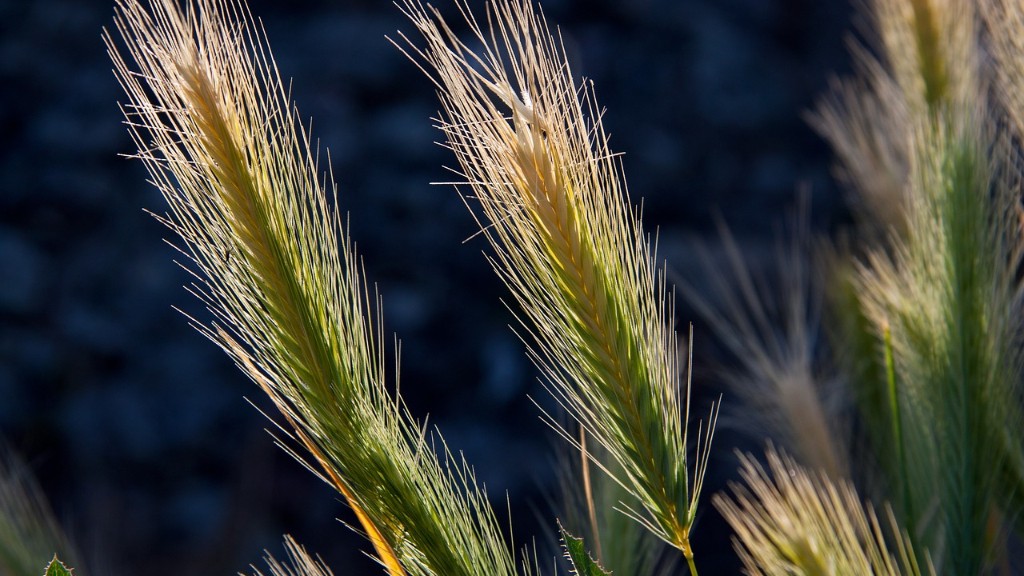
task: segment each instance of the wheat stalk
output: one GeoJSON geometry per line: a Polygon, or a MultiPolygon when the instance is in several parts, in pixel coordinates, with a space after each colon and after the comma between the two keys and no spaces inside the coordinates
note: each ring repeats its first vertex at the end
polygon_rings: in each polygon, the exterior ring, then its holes
{"type": "MultiPolygon", "coordinates": [[[[493,267],[510,289],[523,315],[533,358],[546,375],[555,396],[605,450],[622,472],[616,476],[639,505],[628,512],[692,561],[689,535],[695,516],[706,463],[707,433],[693,469],[688,465],[685,408],[679,395],[681,367],[671,323],[673,308],[663,278],[658,278],[638,218],[625,197],[618,161],[610,151],[591,89],[574,81],[562,47],[529,0],[501,0],[491,5],[486,32],[464,4],[457,3],[475,41],[482,46],[478,54],[454,34],[437,11],[414,0],[400,4],[427,42],[421,50],[405,39],[416,59],[438,87],[446,118],[439,125],[460,165],[459,174],[481,208],[480,227],[494,248],[493,267]]],[[[575,435],[562,431],[572,443],[575,435]]]]}
{"type": "Polygon", "coordinates": [[[293,429],[293,435],[310,453],[322,476],[346,496],[390,575],[465,575],[517,573],[493,512],[467,466],[445,451],[441,461],[421,428],[387,389],[381,345],[382,321],[362,279],[359,261],[329,200],[336,194],[318,168],[317,157],[292,108],[262,32],[239,0],[196,0],[181,8],[171,0],[153,0],[149,10],[134,0],[119,1],[116,25],[134,67],[122,55],[110,33],[105,36],[118,77],[130,100],[123,108],[142,160],[170,206],[170,213],[159,218],[178,235],[198,282],[191,288],[213,313],[215,323],[192,322],[231,356],[245,372],[266,391],[293,429]]]}

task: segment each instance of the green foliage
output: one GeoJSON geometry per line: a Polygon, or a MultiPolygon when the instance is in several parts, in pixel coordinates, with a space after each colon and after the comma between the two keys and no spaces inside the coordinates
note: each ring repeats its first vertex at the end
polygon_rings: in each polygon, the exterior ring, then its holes
{"type": "MultiPolygon", "coordinates": [[[[1015,19],[1009,3],[922,0],[878,0],[871,11],[882,41],[879,63],[866,58],[862,72],[869,88],[846,97],[844,104],[826,103],[819,115],[823,131],[840,151],[856,149],[857,134],[871,134],[890,145],[875,146],[877,165],[902,166],[885,204],[898,207],[896,222],[862,252],[852,255],[857,263],[844,269],[857,300],[847,310],[864,316],[854,340],[875,340],[875,372],[855,379],[866,425],[886,470],[887,497],[893,499],[919,554],[927,550],[942,573],[972,574],[981,572],[1002,553],[991,529],[1004,514],[1015,518],[1021,509],[1015,485],[1007,491],[1005,469],[1015,476],[1022,454],[1020,441],[1008,441],[1007,430],[1021,430],[1020,395],[1021,369],[1018,268],[1020,264],[1019,169],[1007,144],[1013,137],[999,107],[990,107],[985,95],[988,83],[1005,75],[1002,67],[986,68],[979,61],[979,7],[989,14],[987,31],[998,47],[1011,32],[1001,21],[1015,19]],[[878,103],[901,119],[893,124],[867,114],[857,101],[878,103]],[[901,18],[908,3],[912,18],[901,18]]],[[[840,158],[862,191],[871,187],[868,179],[856,177],[872,166],[851,167],[851,161],[868,157],[843,154],[840,158]]],[[[881,216],[881,201],[864,217],[892,222],[892,215],[881,216]]]]}
{"type": "Polygon", "coordinates": [[[875,257],[862,272],[863,299],[873,322],[890,326],[898,389],[899,426],[905,462],[898,463],[906,475],[898,475],[907,494],[908,528],[932,549],[944,551],[943,564],[956,574],[974,573],[986,564],[993,551],[986,531],[994,507],[1006,510],[997,471],[1005,460],[1004,430],[1019,429],[1021,420],[1015,394],[1020,364],[1014,334],[1016,322],[1009,314],[1014,308],[1015,256],[1005,250],[1017,241],[1005,234],[1014,231],[1002,221],[1007,215],[998,182],[992,179],[989,163],[981,154],[978,134],[937,122],[921,134],[920,167],[910,176],[915,200],[908,208],[910,224],[906,240],[897,244],[894,258],[875,257]]]}
{"type": "Polygon", "coordinates": [[[72,576],[72,570],[68,569],[58,558],[55,555],[48,565],[43,576],[72,576]]]}
{"type": "Polygon", "coordinates": [[[571,562],[573,574],[580,576],[610,576],[610,572],[603,570],[588,554],[584,547],[583,540],[572,536],[564,529],[560,529],[561,536],[563,543],[566,557],[571,562]]]}
{"type": "Polygon", "coordinates": [[[1019,58],[1004,59],[1001,66],[983,67],[978,56],[981,34],[990,34],[999,56],[1014,51],[1019,29],[1007,25],[1021,8],[1010,3],[920,0],[877,0],[868,7],[878,40],[876,52],[859,51],[861,79],[846,85],[820,107],[813,121],[839,152],[841,169],[863,209],[858,226],[862,245],[835,252],[833,315],[841,329],[831,331],[848,371],[872,458],[882,464],[883,478],[866,478],[878,497],[892,500],[919,557],[932,559],[940,573],[980,574],[1006,554],[1001,546],[1002,518],[1019,516],[1021,445],[1008,430],[1021,430],[1020,281],[1019,164],[1006,143],[1017,137],[1007,130],[1019,107],[993,108],[985,95],[990,81],[1012,77],[1004,67],[1021,65],[1019,58]],[[987,30],[979,30],[979,8],[986,13],[987,30]]]}

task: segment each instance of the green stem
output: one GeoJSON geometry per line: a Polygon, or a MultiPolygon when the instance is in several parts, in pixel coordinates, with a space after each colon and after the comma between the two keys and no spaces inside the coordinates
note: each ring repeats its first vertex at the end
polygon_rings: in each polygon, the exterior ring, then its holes
{"type": "Polygon", "coordinates": [[[693,559],[694,555],[689,540],[689,527],[686,527],[677,535],[679,538],[676,545],[682,552],[687,561],[689,569],[690,576],[699,576],[693,559]]]}
{"type": "Polygon", "coordinates": [[[692,576],[699,576],[693,559],[692,553],[691,555],[686,556],[690,574],[692,576]]]}
{"type": "Polygon", "coordinates": [[[902,427],[893,349],[890,325],[886,322],[883,328],[883,343],[886,378],[896,451],[896,462],[902,475],[901,488],[903,495],[903,506],[905,521],[912,525],[916,524],[912,515],[913,506],[910,500],[908,468],[904,453],[904,441],[902,427]]]}

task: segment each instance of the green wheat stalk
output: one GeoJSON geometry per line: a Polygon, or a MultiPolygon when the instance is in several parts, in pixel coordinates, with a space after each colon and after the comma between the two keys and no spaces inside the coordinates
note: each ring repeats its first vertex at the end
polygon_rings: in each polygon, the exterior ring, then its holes
{"type": "Polygon", "coordinates": [[[910,491],[910,508],[918,513],[934,509],[935,520],[920,527],[930,534],[937,562],[957,574],[975,573],[990,562],[994,548],[989,528],[993,512],[1014,514],[1000,484],[1003,468],[1019,459],[1019,439],[1011,452],[1005,441],[1009,431],[1022,429],[1016,389],[1020,380],[1020,350],[1015,336],[1020,321],[1010,313],[1018,308],[1015,274],[1019,261],[1019,235],[1014,209],[1016,192],[1006,187],[985,155],[987,138],[952,121],[922,128],[911,184],[915,193],[908,213],[911,224],[906,242],[897,244],[893,258],[876,255],[861,269],[865,308],[877,326],[891,325],[893,357],[900,389],[898,411],[910,491]]]}
{"type": "Polygon", "coordinates": [[[861,91],[849,90],[818,108],[817,125],[839,151],[841,164],[859,191],[882,190],[888,200],[871,200],[864,220],[884,223],[867,249],[853,255],[860,263],[841,267],[854,296],[845,314],[861,318],[843,323],[854,328],[854,342],[874,339],[875,361],[856,381],[872,439],[884,455],[891,488],[913,540],[926,545],[941,570],[959,574],[977,573],[998,557],[1003,518],[1020,517],[1024,448],[1018,434],[1024,420],[1020,411],[1021,354],[1019,337],[1021,232],[1018,201],[1020,176],[1004,125],[1020,129],[1021,100],[1014,94],[1020,87],[1020,5],[1000,1],[934,0],[875,0],[870,6],[878,58],[860,50],[861,91]],[[881,187],[871,175],[882,167],[893,167],[889,187],[881,187]],[[983,63],[978,49],[983,35],[996,58],[983,63]],[[990,105],[993,82],[1004,97],[1002,108],[990,105]]]}
{"type": "Polygon", "coordinates": [[[791,576],[797,574],[811,576],[870,574],[877,576],[917,576],[936,573],[928,564],[923,571],[915,558],[909,539],[902,535],[891,514],[888,519],[894,535],[894,545],[890,543],[874,509],[862,503],[856,491],[848,481],[831,479],[824,473],[809,471],[769,446],[767,454],[767,470],[750,455],[740,455],[742,484],[732,484],[732,496],[717,494],[714,499],[715,505],[735,531],[735,542],[746,573],[752,576],[791,576]]]}
{"type": "Polygon", "coordinates": [[[181,8],[171,0],[152,0],[149,10],[136,0],[119,1],[116,21],[127,59],[109,33],[104,35],[119,79],[130,99],[123,109],[140,157],[171,209],[161,220],[177,234],[199,282],[192,288],[216,318],[209,324],[193,321],[200,331],[224,349],[275,403],[325,478],[345,495],[390,575],[514,575],[517,570],[492,510],[465,463],[454,460],[442,443],[444,462],[436,454],[422,429],[386,387],[381,345],[382,321],[363,281],[358,259],[336,211],[328,207],[335,191],[320,171],[315,153],[291,106],[262,31],[239,0],[196,0],[181,8]]]}
{"type": "MultiPolygon", "coordinates": [[[[684,554],[693,570],[690,534],[703,481],[710,430],[699,445],[695,466],[687,465],[687,409],[679,395],[681,366],[675,332],[671,328],[672,306],[663,277],[658,277],[637,217],[625,198],[618,161],[609,149],[590,87],[576,85],[559,41],[548,30],[545,20],[529,0],[501,0],[491,5],[485,31],[463,2],[458,4],[480,53],[455,36],[436,9],[408,0],[400,4],[427,42],[421,50],[406,39],[415,58],[438,87],[445,117],[440,126],[460,165],[459,174],[479,205],[481,228],[494,249],[493,267],[511,291],[522,312],[533,359],[545,373],[555,396],[622,471],[615,475],[637,504],[625,504],[627,513],[684,554]]],[[[563,430],[564,437],[575,443],[575,436],[563,430]]]]}

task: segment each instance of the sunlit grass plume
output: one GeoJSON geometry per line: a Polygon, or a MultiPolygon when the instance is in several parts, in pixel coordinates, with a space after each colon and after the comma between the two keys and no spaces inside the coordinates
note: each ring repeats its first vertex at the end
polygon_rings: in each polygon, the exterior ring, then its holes
{"type": "Polygon", "coordinates": [[[424,430],[415,422],[385,382],[385,358],[381,348],[382,320],[363,280],[358,259],[335,208],[334,184],[320,171],[316,152],[299,122],[270,53],[264,31],[237,0],[195,0],[182,7],[172,0],[153,0],[147,9],[140,1],[119,1],[116,22],[121,47],[111,34],[105,36],[120,81],[129,97],[123,109],[140,157],[171,209],[161,220],[181,238],[179,246],[198,282],[191,289],[213,313],[213,322],[194,321],[198,328],[227,352],[272,399],[291,428],[293,450],[308,450],[311,465],[346,497],[389,574],[468,576],[515,574],[518,570],[489,505],[466,465],[446,452],[440,460],[424,430]]]}
{"type": "Polygon", "coordinates": [[[783,446],[802,465],[837,479],[849,477],[848,428],[843,412],[843,383],[827,360],[827,349],[821,341],[823,288],[805,208],[790,221],[785,238],[780,237],[769,254],[761,253],[764,267],[758,267],[751,255],[745,255],[738,241],[724,225],[720,226],[720,252],[714,252],[708,246],[698,246],[702,272],[695,281],[682,283],[684,295],[730,355],[720,368],[721,378],[738,399],[726,420],[759,442],[767,437],[783,446]]]}
{"type": "Polygon", "coordinates": [[[851,344],[871,358],[852,380],[868,434],[882,463],[888,495],[919,554],[927,552],[941,573],[975,575],[1006,556],[1004,519],[1021,517],[1022,451],[1020,304],[1020,163],[1010,142],[1019,139],[1019,97],[1007,96],[1004,106],[993,106],[992,93],[1013,94],[1019,60],[1020,6],[1009,2],[958,0],[875,0],[869,4],[871,50],[858,48],[860,77],[819,108],[815,124],[839,151],[840,165],[866,209],[862,215],[860,237],[870,241],[846,254],[848,261],[835,267],[849,297],[835,299],[837,323],[849,327],[835,345],[851,344]],[[878,173],[887,174],[888,187],[878,185],[878,173]]]}
{"type": "Polygon", "coordinates": [[[699,443],[695,463],[687,458],[688,386],[680,383],[684,368],[673,328],[672,298],[654,264],[637,216],[626,197],[619,162],[610,150],[590,84],[576,84],[559,40],[551,34],[543,16],[527,0],[501,0],[491,5],[486,30],[463,3],[458,3],[478,52],[452,32],[437,10],[412,0],[400,3],[426,40],[425,48],[409,48],[439,89],[444,116],[440,126],[459,163],[460,184],[472,191],[471,205],[479,208],[481,228],[493,247],[493,268],[510,289],[520,311],[533,359],[541,368],[561,404],[605,450],[616,466],[606,466],[633,497],[625,503],[629,514],[683,553],[693,569],[689,532],[695,520],[711,427],[699,443]]]}
{"type": "MultiPolygon", "coordinates": [[[[715,495],[714,503],[735,531],[737,548],[746,573],[751,576],[836,575],[915,576],[935,573],[926,564],[922,570],[904,534],[889,535],[872,507],[863,503],[849,481],[831,479],[824,473],[803,468],[793,460],[770,447],[767,453],[768,470],[750,455],[741,456],[741,476],[745,485],[733,485],[733,496],[715,495]]],[[[894,521],[885,528],[896,529],[894,521]]]]}

